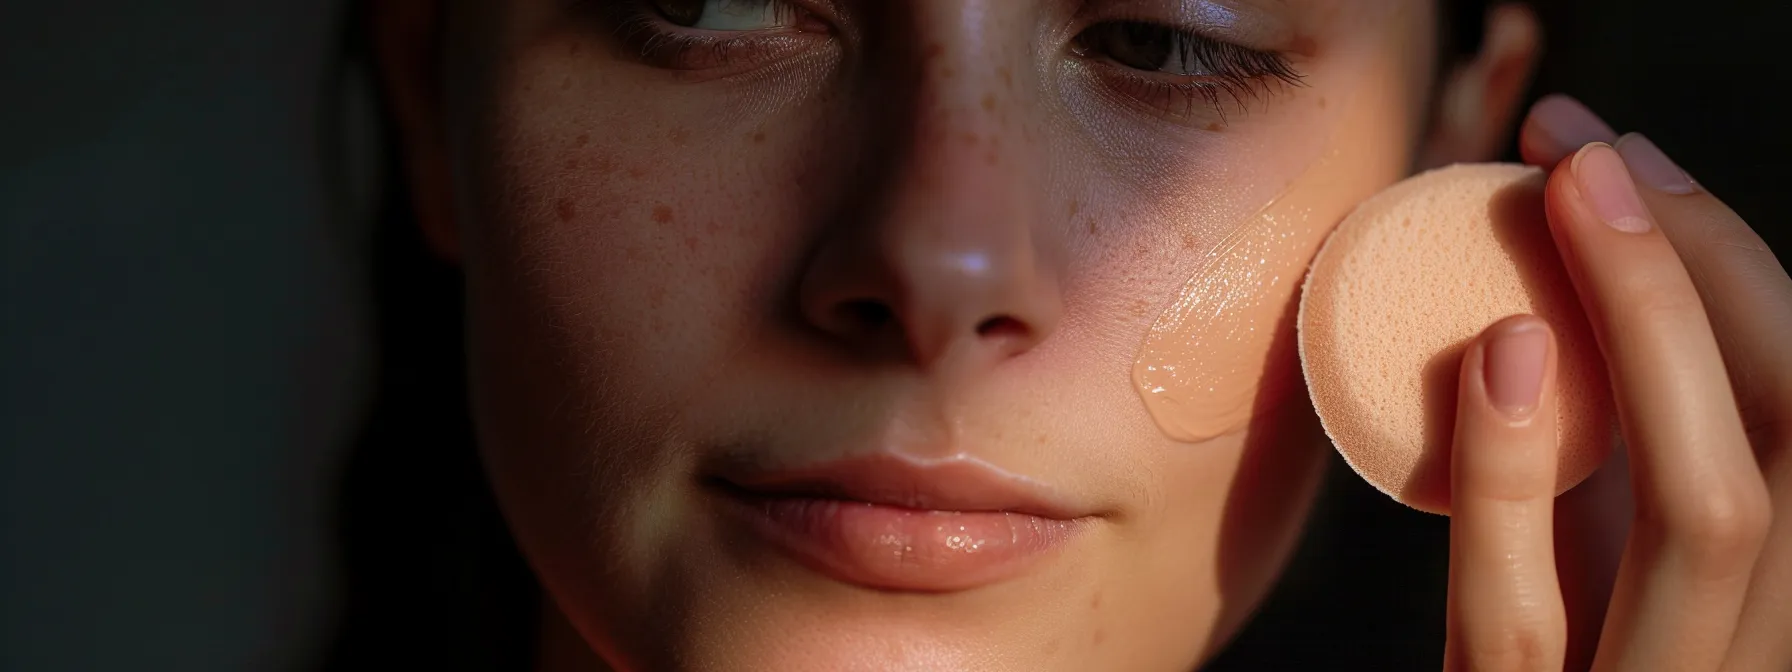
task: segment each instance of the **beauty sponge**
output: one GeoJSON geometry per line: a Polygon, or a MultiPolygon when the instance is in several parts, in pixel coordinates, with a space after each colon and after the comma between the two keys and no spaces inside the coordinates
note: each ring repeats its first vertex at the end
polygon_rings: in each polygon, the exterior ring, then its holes
{"type": "Polygon", "coordinates": [[[1304,286],[1298,320],[1300,354],[1307,385],[1323,427],[1346,462],[1374,487],[1414,509],[1449,514],[1450,459],[1460,359],[1469,342],[1498,319],[1521,313],[1534,313],[1550,323],[1558,342],[1558,495],[1586,478],[1605,460],[1614,442],[1613,410],[1603,360],[1578,298],[1549,234],[1543,204],[1544,172],[1515,164],[1466,164],[1433,170],[1400,182],[1362,203],[1334,230],[1314,260],[1304,286]]]}

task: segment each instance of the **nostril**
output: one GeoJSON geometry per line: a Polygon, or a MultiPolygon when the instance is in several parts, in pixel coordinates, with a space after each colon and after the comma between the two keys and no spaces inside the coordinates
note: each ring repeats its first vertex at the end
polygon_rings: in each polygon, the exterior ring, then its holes
{"type": "Polygon", "coordinates": [[[837,307],[837,311],[841,316],[843,321],[852,328],[867,333],[881,330],[894,320],[894,314],[890,307],[879,301],[862,299],[844,302],[837,307]]]}
{"type": "Polygon", "coordinates": [[[1021,337],[1026,335],[1028,329],[1021,321],[1005,316],[996,316],[984,320],[976,326],[979,337],[992,338],[1021,337]]]}

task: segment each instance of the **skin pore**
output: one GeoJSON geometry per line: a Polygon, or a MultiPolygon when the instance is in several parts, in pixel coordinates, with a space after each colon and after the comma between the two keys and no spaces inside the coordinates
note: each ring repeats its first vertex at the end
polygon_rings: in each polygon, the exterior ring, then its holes
{"type": "Polygon", "coordinates": [[[1435,15],[1429,1],[1231,0],[800,2],[729,16],[717,1],[393,3],[382,22],[382,58],[422,221],[434,245],[465,268],[472,399],[483,457],[508,520],[547,594],[542,670],[1187,669],[1222,645],[1267,590],[1293,545],[1327,450],[1299,393],[1290,328],[1298,276],[1323,234],[1356,202],[1402,176],[1419,152],[1439,154],[1423,123],[1434,94],[1435,15]],[[1079,516],[1079,531],[1015,577],[971,590],[879,591],[835,580],[735,533],[703,477],[718,459],[788,465],[875,454],[917,461],[971,460],[1052,488],[1079,516]],[[1153,357],[1207,370],[1226,393],[1180,435],[1135,387],[1135,365],[1153,357]],[[1132,68],[1151,36],[1108,24],[1171,26],[1199,43],[1206,63],[1236,66],[1200,81],[1132,68]],[[1272,56],[1298,77],[1275,77],[1272,56]]]}

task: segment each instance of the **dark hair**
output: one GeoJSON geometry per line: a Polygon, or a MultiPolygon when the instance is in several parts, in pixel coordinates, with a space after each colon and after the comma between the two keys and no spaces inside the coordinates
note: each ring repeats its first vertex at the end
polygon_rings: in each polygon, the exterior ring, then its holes
{"type": "MultiPolygon", "coordinates": [[[[521,557],[497,507],[474,444],[467,401],[462,334],[461,274],[430,251],[415,223],[402,164],[389,159],[374,248],[373,284],[379,352],[376,400],[348,462],[339,488],[336,521],[343,592],[336,636],[325,655],[324,668],[333,671],[407,669],[527,670],[533,666],[534,639],[542,598],[532,573],[521,557]]],[[[1487,0],[1439,0],[1441,67],[1479,49],[1487,0]]],[[[346,64],[372,71],[368,36],[362,12],[350,12],[346,64]]],[[[385,142],[394,146],[397,137],[389,117],[382,119],[385,142]]],[[[385,156],[400,156],[391,145],[385,156]]]]}

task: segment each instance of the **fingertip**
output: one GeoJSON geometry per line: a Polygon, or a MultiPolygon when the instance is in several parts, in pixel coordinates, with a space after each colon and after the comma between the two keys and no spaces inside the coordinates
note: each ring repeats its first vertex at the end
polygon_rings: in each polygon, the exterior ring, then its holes
{"type": "Polygon", "coordinates": [[[1589,143],[1598,142],[1612,143],[1619,139],[1616,131],[1588,107],[1572,97],[1560,93],[1544,96],[1532,106],[1521,128],[1520,141],[1520,152],[1527,164],[1548,168],[1553,167],[1589,143]]]}

